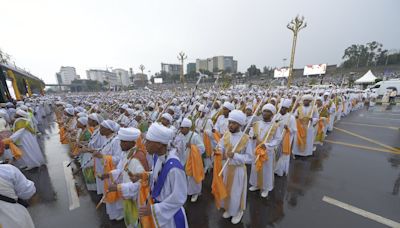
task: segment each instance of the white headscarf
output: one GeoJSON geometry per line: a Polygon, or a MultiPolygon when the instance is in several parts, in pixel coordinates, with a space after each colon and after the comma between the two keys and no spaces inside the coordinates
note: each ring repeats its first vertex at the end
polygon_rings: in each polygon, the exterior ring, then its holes
{"type": "Polygon", "coordinates": [[[86,126],[88,122],[88,118],[86,117],[80,117],[79,119],[78,117],[78,123],[79,121],[82,125],[86,126]]]}
{"type": "Polygon", "coordinates": [[[242,111],[238,110],[234,110],[230,112],[229,115],[228,119],[229,121],[233,121],[241,125],[242,126],[244,126],[246,122],[246,117],[244,113],[242,111]]]}
{"type": "Polygon", "coordinates": [[[158,123],[153,123],[148,130],[147,134],[146,135],[146,139],[150,141],[162,143],[162,144],[167,145],[173,138],[174,133],[173,130],[166,127],[158,123]]]}
{"type": "Polygon", "coordinates": [[[136,141],[139,137],[141,133],[142,132],[138,129],[134,128],[120,128],[118,132],[118,136],[117,136],[120,140],[125,141],[136,141]]]}
{"type": "Polygon", "coordinates": [[[190,119],[186,118],[185,118],[182,120],[181,127],[192,127],[192,121],[190,119]]]}
{"type": "Polygon", "coordinates": [[[275,106],[269,103],[267,104],[266,104],[262,107],[262,111],[267,110],[271,111],[274,115],[276,113],[276,109],[275,106]]]}
{"type": "Polygon", "coordinates": [[[111,120],[105,120],[101,123],[101,127],[102,126],[111,130],[114,132],[117,132],[118,131],[120,126],[115,122],[111,120]]]}

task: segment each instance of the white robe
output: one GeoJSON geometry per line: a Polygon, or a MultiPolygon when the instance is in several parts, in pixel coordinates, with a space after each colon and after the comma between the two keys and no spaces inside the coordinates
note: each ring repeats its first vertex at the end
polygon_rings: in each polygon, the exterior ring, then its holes
{"type": "Polygon", "coordinates": [[[227,119],[224,115],[220,115],[218,118],[214,127],[215,130],[219,132],[221,136],[228,130],[228,126],[229,122],[228,121],[228,117],[227,119]]]}
{"type": "MultiPolygon", "coordinates": [[[[32,197],[36,190],[33,182],[25,178],[25,176],[15,167],[8,164],[4,164],[0,166],[0,194],[16,200],[18,198],[22,199],[27,200],[32,197]]],[[[4,228],[33,228],[35,227],[28,211],[25,207],[17,203],[10,203],[0,200],[0,225],[4,228]]]]}
{"type": "MultiPolygon", "coordinates": [[[[119,162],[121,158],[122,153],[120,145],[120,140],[116,138],[113,138],[111,143],[107,144],[101,151],[102,156],[103,155],[111,155],[114,166],[116,166],[119,162]]],[[[119,200],[113,203],[106,203],[106,211],[109,216],[110,220],[113,220],[122,217],[123,213],[123,209],[122,202],[123,201],[119,200]]],[[[100,175],[104,174],[104,161],[103,159],[95,158],[95,162],[96,174],[100,175]]],[[[109,181],[109,185],[111,184],[111,180],[110,179],[102,180],[96,176],[97,193],[100,194],[104,194],[104,181],[109,181]]],[[[105,141],[107,142],[109,139],[105,141]]]]}
{"type": "MultiPolygon", "coordinates": [[[[268,157],[268,161],[265,161],[262,168],[263,182],[262,186],[258,186],[261,189],[265,191],[272,191],[273,187],[274,179],[274,175],[275,153],[275,149],[279,144],[281,140],[281,128],[277,127],[275,134],[272,137],[270,141],[265,144],[267,149],[268,157]]],[[[268,133],[269,130],[273,123],[262,121],[258,121],[259,128],[257,134],[260,138],[264,138],[268,133]]],[[[252,163],[250,178],[249,183],[253,186],[257,187],[258,184],[258,174],[256,170],[255,163],[255,159],[252,163]]],[[[252,140],[253,146],[253,152],[256,147],[256,140],[252,140]]],[[[254,129],[251,129],[250,136],[255,135],[254,129]]]]}
{"type": "Polygon", "coordinates": [[[44,164],[45,164],[45,160],[40,148],[36,137],[29,131],[24,128],[21,128],[10,136],[11,139],[14,143],[18,141],[18,146],[22,151],[22,156],[20,160],[17,160],[15,164],[20,168],[27,167],[25,168],[29,169],[36,167],[39,167],[44,164]]]}
{"type": "MultiPolygon", "coordinates": [[[[159,196],[156,198],[159,203],[152,204],[152,211],[154,223],[163,228],[172,228],[176,227],[175,222],[173,217],[179,209],[182,209],[185,219],[185,227],[188,227],[188,225],[185,211],[183,207],[186,201],[187,197],[187,184],[186,175],[184,171],[176,168],[172,168],[169,172],[166,179],[163,187],[159,196]]],[[[157,161],[154,167],[151,177],[151,186],[154,190],[154,184],[157,180],[161,170],[163,164],[172,158],[179,159],[176,155],[176,151],[170,151],[168,157],[164,156],[158,157],[157,161]]]]}
{"type": "MultiPolygon", "coordinates": [[[[303,156],[311,156],[313,153],[313,146],[315,134],[314,133],[315,130],[313,125],[317,123],[319,117],[318,113],[314,111],[312,116],[312,120],[310,124],[309,123],[310,127],[307,130],[307,134],[306,143],[304,151],[301,151],[297,143],[297,134],[294,138],[294,142],[292,151],[294,155],[303,156]]],[[[305,117],[309,112],[311,108],[311,104],[307,107],[303,106],[303,113],[305,117]]],[[[296,110],[296,112],[296,117],[298,114],[296,110]]]]}
{"type": "MultiPolygon", "coordinates": [[[[196,182],[192,176],[187,176],[188,187],[187,191],[189,196],[190,195],[200,194],[202,189],[202,182],[198,183],[196,183],[196,182]]],[[[194,133],[190,141],[190,143],[196,145],[198,148],[200,152],[200,157],[205,151],[205,147],[203,141],[197,133],[194,133]]],[[[188,157],[190,152],[189,148],[186,148],[184,155],[179,155],[182,165],[185,166],[188,157]]],[[[189,133],[184,136],[185,140],[185,145],[189,143],[189,139],[192,133],[190,130],[189,133]]]]}
{"type": "Polygon", "coordinates": [[[294,116],[289,113],[287,113],[283,116],[279,113],[278,113],[276,118],[280,120],[280,126],[282,134],[281,133],[282,140],[280,144],[279,151],[280,156],[276,164],[276,166],[274,172],[279,176],[288,175],[289,171],[290,161],[290,155],[286,155],[282,153],[282,146],[284,134],[284,126],[287,125],[290,131],[290,142],[293,148],[293,144],[294,138],[297,134],[297,130],[296,121],[294,117],[294,116]]]}
{"type": "MultiPolygon", "coordinates": [[[[237,166],[234,172],[234,176],[231,191],[229,194],[229,208],[224,208],[224,203],[222,200],[221,206],[228,212],[230,216],[236,216],[241,210],[241,200],[243,195],[243,201],[246,201],[247,193],[247,173],[245,164],[251,164],[253,160],[253,154],[251,142],[249,141],[242,151],[235,153],[233,158],[229,160],[229,165],[237,166]]],[[[241,139],[242,132],[239,132],[231,134],[230,144],[234,147],[237,142],[241,139]]],[[[222,153],[226,153],[223,143],[224,139],[221,139],[218,145],[222,153]]],[[[223,173],[223,177],[224,184],[227,184],[227,169],[225,169],[223,173]]],[[[247,204],[244,202],[244,206],[247,204]]]]}

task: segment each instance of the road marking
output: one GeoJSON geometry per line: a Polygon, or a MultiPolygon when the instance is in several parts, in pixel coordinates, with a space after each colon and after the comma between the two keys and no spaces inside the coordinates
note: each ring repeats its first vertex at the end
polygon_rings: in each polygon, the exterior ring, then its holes
{"type": "Polygon", "coordinates": [[[343,132],[354,136],[370,142],[376,144],[385,148],[394,152],[399,153],[400,153],[400,150],[398,149],[387,145],[379,142],[375,140],[368,138],[352,132],[341,128],[335,127],[333,128],[343,132]]]}
{"type": "Polygon", "coordinates": [[[391,118],[377,117],[362,116],[359,117],[361,117],[375,119],[380,119],[391,120],[400,121],[400,119],[398,118],[391,118]]]}
{"type": "Polygon", "coordinates": [[[380,112],[372,112],[369,114],[379,114],[377,115],[381,114],[380,115],[384,114],[385,115],[389,115],[400,116],[400,113],[394,113],[380,112]]]}
{"type": "Polygon", "coordinates": [[[340,123],[353,125],[366,126],[373,127],[384,128],[394,130],[400,130],[400,128],[396,127],[387,126],[377,125],[366,124],[362,123],[350,122],[340,122],[340,123]]]}
{"type": "Polygon", "coordinates": [[[336,206],[341,208],[359,215],[369,219],[385,225],[391,227],[400,228],[400,223],[394,221],[383,217],[378,215],[364,210],[353,206],[348,204],[334,199],[326,196],[324,196],[321,200],[325,202],[336,206]]]}
{"type": "Polygon", "coordinates": [[[64,161],[63,164],[65,177],[67,190],[69,203],[69,209],[70,211],[80,207],[79,197],[78,196],[75,185],[75,182],[73,178],[71,167],[67,167],[67,166],[69,163],[68,161],[64,161]]]}
{"type": "Polygon", "coordinates": [[[343,142],[337,141],[327,140],[327,138],[324,142],[346,146],[357,148],[369,150],[373,150],[374,151],[390,153],[395,154],[400,154],[400,152],[396,152],[394,151],[381,148],[378,148],[366,146],[355,144],[343,142]]]}

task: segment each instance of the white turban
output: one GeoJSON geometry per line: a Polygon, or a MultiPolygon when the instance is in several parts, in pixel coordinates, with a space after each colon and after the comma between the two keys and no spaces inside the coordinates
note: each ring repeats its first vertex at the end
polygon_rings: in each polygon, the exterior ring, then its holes
{"type": "Polygon", "coordinates": [[[303,95],[302,99],[305,100],[311,100],[309,101],[313,100],[313,96],[309,94],[304,94],[306,95],[303,95]]]}
{"type": "Polygon", "coordinates": [[[111,120],[105,120],[101,123],[101,127],[102,126],[111,130],[114,132],[117,132],[118,131],[120,126],[115,122],[111,120]]]}
{"type": "Polygon", "coordinates": [[[78,123],[79,121],[82,125],[86,126],[88,122],[88,118],[86,117],[80,117],[79,119],[78,117],[78,123]]]}
{"type": "Polygon", "coordinates": [[[25,105],[21,105],[20,108],[21,110],[26,111],[28,110],[28,107],[25,105]]]}
{"type": "Polygon", "coordinates": [[[190,119],[186,118],[185,118],[182,120],[181,127],[185,128],[186,127],[190,127],[188,128],[192,127],[192,121],[190,119]]]}
{"type": "Polygon", "coordinates": [[[200,112],[204,112],[205,106],[204,105],[200,105],[198,109],[200,112]]]}
{"type": "Polygon", "coordinates": [[[83,112],[80,112],[76,115],[79,117],[87,117],[88,115],[87,114],[83,112]]]}
{"type": "Polygon", "coordinates": [[[173,120],[173,117],[168,113],[163,113],[161,117],[167,119],[170,123],[171,124],[173,120]]]}
{"type": "Polygon", "coordinates": [[[238,110],[232,110],[229,114],[228,120],[231,121],[233,121],[241,125],[241,126],[245,125],[246,121],[246,117],[244,113],[242,111],[238,110]]]}
{"type": "Polygon", "coordinates": [[[225,103],[224,101],[223,107],[224,107],[232,111],[233,110],[235,109],[234,105],[231,103],[226,101],[225,103]]]}
{"type": "Polygon", "coordinates": [[[120,108],[126,110],[129,106],[127,104],[123,104],[120,108]]]}
{"type": "Polygon", "coordinates": [[[100,124],[103,120],[103,118],[99,115],[96,113],[91,113],[93,114],[89,114],[88,118],[93,120],[100,124]]]}
{"type": "Polygon", "coordinates": [[[27,118],[29,117],[29,114],[21,109],[17,109],[16,114],[22,117],[27,118]]]}
{"type": "Polygon", "coordinates": [[[321,97],[317,97],[316,100],[324,101],[323,100],[323,98],[321,97]]]}
{"type": "Polygon", "coordinates": [[[291,99],[284,99],[282,102],[282,107],[289,108],[290,108],[292,101],[291,99]]]}
{"type": "Polygon", "coordinates": [[[142,132],[138,129],[134,128],[130,127],[132,128],[120,128],[118,132],[118,139],[122,140],[123,141],[136,141],[139,137],[141,133],[142,132]]]}
{"type": "Polygon", "coordinates": [[[65,111],[67,113],[70,115],[74,115],[74,108],[66,108],[65,111]]]}
{"type": "Polygon", "coordinates": [[[269,103],[267,104],[266,104],[262,107],[262,111],[268,110],[272,112],[274,114],[276,113],[276,109],[275,106],[269,103]]]}
{"type": "Polygon", "coordinates": [[[158,123],[153,123],[149,128],[147,133],[146,134],[146,139],[150,141],[162,143],[162,144],[167,145],[173,138],[174,133],[172,129],[166,127],[158,123]]]}

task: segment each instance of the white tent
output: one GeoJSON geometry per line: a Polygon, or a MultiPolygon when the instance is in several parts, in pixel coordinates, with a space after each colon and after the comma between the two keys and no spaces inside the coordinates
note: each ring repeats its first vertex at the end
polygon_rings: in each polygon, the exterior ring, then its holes
{"type": "Polygon", "coordinates": [[[377,77],[373,75],[373,74],[370,69],[369,71],[360,78],[354,82],[358,84],[363,84],[374,83],[377,77]]]}

